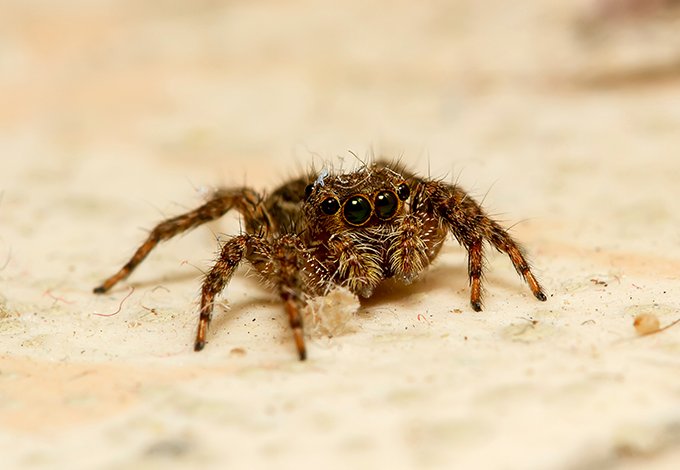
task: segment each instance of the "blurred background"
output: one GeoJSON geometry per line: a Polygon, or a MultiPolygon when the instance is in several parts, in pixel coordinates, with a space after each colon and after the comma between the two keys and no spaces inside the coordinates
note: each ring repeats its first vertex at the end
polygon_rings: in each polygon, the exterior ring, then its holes
{"type": "Polygon", "coordinates": [[[525,137],[553,138],[576,124],[575,100],[579,97],[581,128],[594,128],[610,113],[616,115],[622,110],[613,99],[612,89],[626,96],[649,94],[651,88],[672,86],[677,81],[680,44],[677,2],[670,0],[582,0],[574,2],[527,0],[511,7],[499,0],[468,1],[386,2],[266,1],[164,0],[149,2],[114,0],[48,2],[3,0],[0,37],[0,84],[3,100],[0,112],[3,140],[18,147],[49,146],[49,154],[70,161],[134,153],[162,161],[169,167],[193,165],[224,171],[243,159],[271,160],[295,157],[305,162],[312,155],[332,156],[347,149],[400,152],[416,160],[428,153],[454,160],[473,158],[482,151],[469,141],[507,138],[519,126],[525,126],[525,137]]]}
{"type": "MultiPolygon", "coordinates": [[[[606,178],[613,169],[602,160],[618,153],[616,166],[626,173],[637,168],[641,157],[626,150],[633,146],[647,147],[646,158],[656,158],[669,147],[680,114],[676,92],[680,63],[679,9],[674,0],[527,0],[511,7],[502,1],[336,2],[295,0],[243,2],[210,0],[138,2],[114,0],[48,2],[2,0],[0,24],[0,131],[3,160],[18,159],[53,178],[68,174],[84,184],[125,174],[126,189],[150,187],[149,176],[189,180],[197,186],[242,183],[244,178],[266,188],[314,160],[357,153],[400,156],[421,171],[429,165],[434,175],[462,173],[463,182],[484,193],[510,165],[521,168],[514,185],[559,184],[566,191],[595,191],[592,178],[606,178]],[[538,163],[558,160],[569,166],[560,182],[540,177],[538,163]]],[[[21,164],[5,165],[4,173],[15,180],[21,164]]]]}
{"type": "MultiPolygon", "coordinates": [[[[266,190],[315,162],[336,158],[353,160],[349,153],[398,157],[418,171],[456,180],[512,223],[522,218],[540,218],[546,225],[548,214],[574,218],[581,230],[591,225],[598,236],[625,235],[630,243],[645,247],[656,240],[640,240],[652,225],[662,241],[678,242],[667,217],[679,221],[664,192],[678,178],[677,129],[680,122],[680,8],[674,0],[526,0],[509,8],[503,1],[343,2],[293,0],[244,2],[207,0],[138,2],[114,0],[46,2],[2,0],[0,20],[0,137],[3,182],[7,202],[24,194],[93,208],[89,216],[126,223],[123,214],[155,217],[195,205],[209,186],[247,184],[266,190]],[[623,227],[607,221],[613,217],[623,217],[623,227]]],[[[44,231],[24,210],[26,230],[44,231]]]]}
{"type": "Polygon", "coordinates": [[[418,467],[455,462],[473,468],[633,468],[648,468],[646,458],[659,451],[661,465],[678,456],[677,335],[660,335],[643,350],[620,349],[611,342],[629,334],[634,314],[646,305],[668,322],[676,315],[680,244],[677,182],[680,175],[680,3],[676,0],[480,0],[384,1],[266,0],[260,1],[0,0],[0,326],[4,335],[0,365],[0,439],[9,463],[72,466],[75,454],[84,468],[155,468],[173,460],[220,464],[295,463],[301,454],[318,463],[418,467]],[[458,181],[505,223],[528,248],[541,279],[553,295],[547,305],[535,304],[505,258],[490,255],[487,316],[468,315],[464,252],[453,244],[442,253],[442,267],[402,299],[388,296],[365,305],[360,332],[337,340],[310,339],[315,366],[296,370],[286,323],[274,302],[252,282],[237,277],[230,288],[234,320],[218,320],[212,342],[199,357],[190,351],[197,286],[216,249],[214,232],[239,230],[237,219],[166,245],[135,273],[129,300],[124,286],[107,297],[92,297],[90,288],[121,265],[156,221],[200,204],[208,187],[239,184],[268,189],[313,164],[333,159],[355,164],[351,153],[396,157],[419,172],[458,181]],[[550,328],[528,336],[514,327],[536,317],[550,328]],[[114,312],[120,304],[120,317],[92,317],[91,312],[114,312]],[[451,320],[452,304],[466,312],[451,320]],[[386,331],[402,335],[391,343],[386,331]],[[249,353],[231,354],[235,345],[249,353]]]}

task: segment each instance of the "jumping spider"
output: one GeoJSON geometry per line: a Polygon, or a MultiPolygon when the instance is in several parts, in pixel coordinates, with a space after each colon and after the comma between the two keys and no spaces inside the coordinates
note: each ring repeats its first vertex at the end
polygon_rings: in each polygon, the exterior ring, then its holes
{"type": "Polygon", "coordinates": [[[332,286],[339,285],[364,298],[369,297],[383,280],[393,277],[407,284],[414,280],[436,257],[450,232],[467,251],[472,308],[476,311],[482,310],[483,245],[485,241],[509,256],[517,272],[527,283],[536,298],[545,302],[546,296],[531,271],[522,249],[498,223],[486,215],[478,203],[456,185],[417,176],[398,165],[378,160],[351,173],[308,175],[285,183],[267,197],[247,188],[218,189],[205,204],[196,209],[165,221],[156,226],[128,262],[93,292],[104,293],[129,275],[159,242],[218,218],[233,208],[240,212],[245,223],[246,232],[228,239],[202,284],[200,315],[194,350],[203,349],[216,295],[221,293],[242,261],[247,260],[264,281],[278,292],[289,318],[300,360],[307,358],[300,311],[308,297],[326,294],[332,286]]]}

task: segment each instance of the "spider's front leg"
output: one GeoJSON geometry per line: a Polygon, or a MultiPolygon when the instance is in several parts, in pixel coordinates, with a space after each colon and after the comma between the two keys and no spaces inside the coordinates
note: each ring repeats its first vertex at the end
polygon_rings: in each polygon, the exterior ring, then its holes
{"type": "Polygon", "coordinates": [[[167,240],[179,234],[221,217],[232,208],[236,208],[243,216],[250,228],[254,231],[264,225],[268,228],[270,221],[262,202],[262,198],[252,190],[244,188],[224,189],[216,191],[209,201],[196,209],[162,222],[155,227],[127,263],[117,272],[104,281],[101,285],[94,289],[95,293],[105,293],[119,282],[127,278],[133,271],[161,241],[167,240]]]}
{"type": "Polygon", "coordinates": [[[304,340],[301,310],[305,285],[301,274],[311,260],[298,238],[293,235],[285,235],[271,242],[260,236],[247,234],[234,237],[225,244],[218,259],[205,278],[202,288],[200,315],[194,349],[198,351],[204,348],[208,328],[212,315],[215,297],[223,290],[244,258],[260,273],[267,282],[275,285],[282,300],[291,326],[300,360],[306,360],[306,349],[304,340]]]}
{"type": "Polygon", "coordinates": [[[538,300],[545,301],[546,295],[533,273],[520,245],[495,221],[486,215],[478,203],[473,200],[468,194],[457,186],[435,181],[422,182],[421,190],[423,196],[422,203],[431,205],[432,211],[440,217],[446,227],[453,233],[456,238],[468,251],[468,271],[471,288],[471,304],[474,310],[478,311],[482,310],[482,293],[481,280],[483,273],[484,258],[483,253],[483,242],[487,241],[498,250],[507,254],[511,260],[516,271],[527,283],[533,294],[538,300]]]}
{"type": "Polygon", "coordinates": [[[222,292],[232,277],[248,250],[251,235],[242,235],[230,239],[223,247],[219,257],[205,278],[202,287],[200,313],[199,321],[194,348],[195,352],[203,349],[205,345],[207,331],[211,320],[214,307],[214,300],[217,295],[222,292]]]}

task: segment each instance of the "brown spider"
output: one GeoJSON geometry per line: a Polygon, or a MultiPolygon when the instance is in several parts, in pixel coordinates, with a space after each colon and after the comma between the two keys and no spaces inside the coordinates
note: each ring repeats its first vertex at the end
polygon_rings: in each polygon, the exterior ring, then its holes
{"type": "Polygon", "coordinates": [[[517,272],[527,283],[536,298],[545,302],[546,296],[532,273],[521,248],[497,222],[488,217],[475,201],[456,185],[417,176],[393,163],[379,161],[349,173],[309,175],[285,183],[268,196],[262,196],[248,188],[218,189],[204,205],[192,211],[165,221],[156,226],[128,262],[93,292],[104,293],[129,275],[159,242],[218,218],[233,208],[241,212],[247,231],[228,240],[202,284],[200,315],[194,350],[199,351],[204,347],[215,298],[225,287],[242,261],[247,260],[267,284],[276,289],[284,304],[294,336],[300,361],[306,357],[300,310],[308,297],[326,294],[335,285],[344,286],[361,297],[370,297],[378,284],[391,276],[409,284],[434,260],[450,232],[467,251],[472,308],[479,312],[482,306],[483,245],[485,241],[509,256],[517,272]]]}

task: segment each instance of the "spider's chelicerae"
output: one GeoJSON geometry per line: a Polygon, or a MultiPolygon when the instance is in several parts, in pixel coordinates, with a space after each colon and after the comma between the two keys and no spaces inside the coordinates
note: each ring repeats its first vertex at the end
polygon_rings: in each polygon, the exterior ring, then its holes
{"type": "Polygon", "coordinates": [[[218,189],[204,205],[192,211],[165,221],[156,226],[128,262],[93,292],[104,293],[129,275],[159,242],[222,216],[231,209],[239,211],[245,222],[246,232],[228,239],[202,284],[199,321],[194,350],[203,349],[215,299],[225,287],[242,261],[247,261],[280,296],[289,319],[300,360],[307,358],[300,310],[308,298],[326,293],[334,286],[339,285],[364,298],[369,297],[383,280],[393,277],[409,284],[435,259],[450,232],[467,251],[472,308],[479,312],[482,307],[483,250],[485,242],[508,255],[518,273],[527,283],[536,298],[545,302],[546,296],[532,272],[521,248],[501,225],[486,215],[478,203],[456,185],[418,176],[393,163],[378,161],[350,173],[330,174],[326,171],[289,181],[265,197],[249,188],[218,189]]]}

